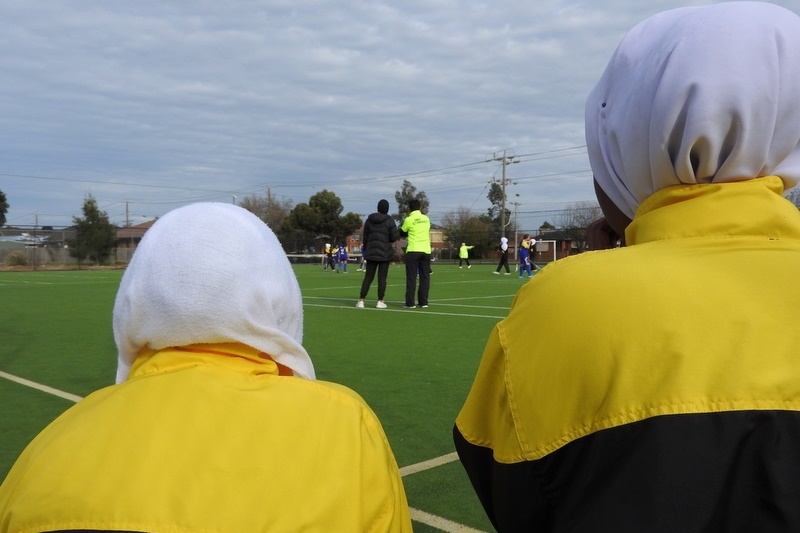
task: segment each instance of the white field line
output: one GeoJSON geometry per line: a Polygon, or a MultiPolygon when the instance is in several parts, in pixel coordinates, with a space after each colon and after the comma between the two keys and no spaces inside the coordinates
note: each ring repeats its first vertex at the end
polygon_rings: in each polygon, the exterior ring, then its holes
{"type": "Polygon", "coordinates": [[[437,467],[458,460],[457,452],[453,452],[448,454],[432,459],[400,468],[400,473],[403,477],[437,467]]]}
{"type": "MultiPolygon", "coordinates": [[[[375,311],[379,311],[383,313],[390,312],[414,314],[416,311],[418,315],[438,315],[454,317],[475,318],[487,318],[495,320],[500,320],[506,318],[505,314],[500,316],[490,315],[471,314],[461,313],[448,313],[431,311],[430,308],[426,310],[418,309],[405,309],[399,306],[393,309],[391,305],[388,309],[383,309],[379,310],[372,308],[375,311]]],[[[334,309],[347,309],[351,308],[360,312],[371,309],[370,308],[360,309],[356,309],[354,304],[350,306],[336,305],[329,305],[304,303],[304,306],[313,307],[322,307],[334,309]]]]}
{"type": "MultiPolygon", "coordinates": [[[[448,533],[485,533],[480,531],[414,508],[409,508],[412,519],[448,533]]],[[[76,403],[84,398],[70,393],[69,393],[4,372],[0,370],[0,377],[8,380],[76,403]]],[[[457,453],[452,453],[401,468],[399,473],[403,477],[437,467],[458,460],[457,453]]]]}
{"type": "Polygon", "coordinates": [[[37,390],[74,402],[81,401],[82,397],[69,393],[44,385],[7,373],[0,371],[0,377],[37,390]]]}
{"type": "Polygon", "coordinates": [[[411,518],[415,521],[420,522],[445,532],[450,533],[486,533],[481,530],[475,529],[417,509],[413,508],[409,508],[411,518]]]}

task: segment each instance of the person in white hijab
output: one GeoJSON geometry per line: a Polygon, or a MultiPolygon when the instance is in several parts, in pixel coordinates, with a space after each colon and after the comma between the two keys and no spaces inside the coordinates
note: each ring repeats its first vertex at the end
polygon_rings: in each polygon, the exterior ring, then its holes
{"type": "Polygon", "coordinates": [[[302,345],[303,325],[302,295],[290,264],[273,232],[252,213],[230,204],[202,203],[176,209],[158,220],[143,238],[121,281],[114,308],[113,327],[118,350],[117,384],[95,392],[61,415],[26,448],[0,488],[0,532],[76,530],[123,531],[374,531],[411,532],[409,513],[397,465],[377,417],[357,394],[344,386],[315,380],[313,363],[302,345]]]}
{"type": "Polygon", "coordinates": [[[800,177],[800,109],[800,76],[796,75],[800,64],[796,14],[776,5],[758,2],[737,2],[728,4],[666,11],[650,18],[628,31],[586,102],[586,140],[593,173],[600,191],[628,219],[633,219],[638,206],[653,193],[671,185],[736,182],[777,174],[787,189],[795,185],[800,177]],[[753,20],[764,21],[766,27],[753,24],[753,20]]]}
{"type": "Polygon", "coordinates": [[[510,270],[508,260],[508,238],[502,237],[499,247],[500,255],[499,263],[496,269],[493,273],[496,274],[500,274],[501,269],[504,267],[506,271],[505,274],[510,276],[510,270]]]}
{"type": "Polygon", "coordinates": [[[624,237],[627,246],[570,257],[551,264],[519,291],[507,318],[496,325],[487,343],[473,386],[455,423],[454,438],[458,454],[496,531],[749,532],[800,531],[800,339],[800,211],[782,196],[800,177],[800,17],[785,8],[762,2],[727,2],[664,12],[642,22],[626,34],[586,103],[586,138],[599,201],[609,223],[624,237]]]}
{"type": "Polygon", "coordinates": [[[114,309],[114,337],[119,348],[118,383],[127,379],[131,365],[142,348],[154,350],[187,344],[238,342],[259,350],[300,377],[312,380],[315,376],[312,362],[302,345],[303,308],[300,290],[290,264],[277,238],[265,224],[246,210],[226,204],[199,203],[168,213],[149,230],[139,246],[121,282],[114,309]]]}

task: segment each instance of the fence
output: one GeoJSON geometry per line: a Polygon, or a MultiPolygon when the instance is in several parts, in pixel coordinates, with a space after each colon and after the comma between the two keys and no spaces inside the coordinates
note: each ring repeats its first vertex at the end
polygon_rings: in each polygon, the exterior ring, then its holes
{"type": "MultiPolygon", "coordinates": [[[[48,246],[35,246],[7,245],[0,247],[0,266],[25,266],[35,268],[62,267],[67,268],[76,268],[80,266],[89,266],[94,263],[85,261],[80,262],[69,254],[69,249],[64,247],[48,246]]],[[[134,249],[126,248],[115,248],[104,265],[110,266],[127,264],[130,260],[134,249]]]]}

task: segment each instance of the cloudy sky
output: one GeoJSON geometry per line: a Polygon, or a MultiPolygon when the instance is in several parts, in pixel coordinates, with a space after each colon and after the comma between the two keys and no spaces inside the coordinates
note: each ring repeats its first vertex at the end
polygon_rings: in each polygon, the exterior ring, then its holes
{"type": "MultiPolygon", "coordinates": [[[[416,0],[135,0],[4,0],[0,5],[0,189],[8,196],[8,225],[69,225],[90,193],[115,224],[138,223],[197,200],[231,202],[257,193],[299,203],[325,188],[341,197],[345,210],[365,215],[375,210],[378,198],[389,198],[395,212],[394,194],[406,179],[430,198],[432,221],[460,208],[485,213],[489,183],[502,177],[502,164],[491,160],[504,152],[519,162],[506,166],[507,192],[521,229],[533,229],[545,220],[553,221],[566,205],[594,199],[583,131],[583,101],[625,31],[651,14],[670,8],[714,2],[665,0],[520,1],[416,0]]],[[[800,0],[774,1],[800,13],[800,0]]]]}

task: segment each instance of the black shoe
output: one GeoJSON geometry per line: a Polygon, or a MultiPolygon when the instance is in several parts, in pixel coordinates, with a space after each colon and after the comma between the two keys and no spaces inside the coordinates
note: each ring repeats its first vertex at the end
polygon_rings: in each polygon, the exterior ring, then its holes
{"type": "Polygon", "coordinates": [[[426,304],[425,305],[421,305],[417,307],[423,308],[427,308],[430,307],[426,304]]]}
{"type": "Polygon", "coordinates": [[[416,307],[412,305],[409,305],[411,306],[405,304],[401,307],[408,309],[412,309],[416,307]]]}

